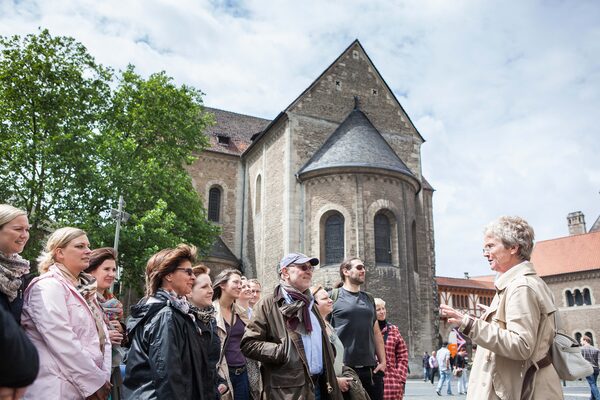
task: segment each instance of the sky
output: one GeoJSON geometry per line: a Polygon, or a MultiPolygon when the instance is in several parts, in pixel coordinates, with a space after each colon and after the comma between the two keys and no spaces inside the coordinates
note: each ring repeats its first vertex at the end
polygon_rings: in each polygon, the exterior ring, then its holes
{"type": "Polygon", "coordinates": [[[535,228],[537,240],[547,240],[568,235],[566,216],[571,211],[583,211],[589,229],[600,213],[600,1],[517,0],[499,1],[424,0],[405,1],[385,0],[224,1],[212,0],[105,0],[59,0],[27,1],[0,0],[0,35],[26,35],[47,27],[52,35],[71,36],[83,43],[98,62],[118,70],[132,63],[143,76],[164,70],[179,84],[191,85],[205,92],[204,102],[207,106],[272,119],[318,77],[357,37],[425,140],[422,149],[422,173],[436,190],[433,201],[437,276],[462,277],[465,271],[472,276],[492,273],[482,255],[482,229],[489,222],[502,215],[521,215],[535,228]]]}

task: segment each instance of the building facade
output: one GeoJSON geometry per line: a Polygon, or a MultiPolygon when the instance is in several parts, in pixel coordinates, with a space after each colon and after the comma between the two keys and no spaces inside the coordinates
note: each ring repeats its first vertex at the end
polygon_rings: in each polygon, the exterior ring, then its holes
{"type": "Polygon", "coordinates": [[[276,267],[283,254],[296,251],[319,257],[322,266],[314,273],[314,281],[329,287],[339,281],[339,264],[347,257],[360,257],[368,268],[365,289],[389,304],[388,318],[399,327],[409,347],[412,370],[419,371],[420,355],[437,343],[437,305],[434,276],[435,266],[432,209],[433,190],[421,173],[421,146],[424,140],[358,41],[354,41],[315,81],[272,121],[215,109],[206,109],[215,115],[216,124],[208,130],[211,148],[202,153],[189,171],[196,189],[205,202],[209,217],[222,227],[221,242],[214,248],[220,254],[227,254],[228,264],[219,264],[219,257],[212,257],[209,264],[215,272],[236,262],[246,275],[259,278],[267,291],[278,283],[276,267]]]}

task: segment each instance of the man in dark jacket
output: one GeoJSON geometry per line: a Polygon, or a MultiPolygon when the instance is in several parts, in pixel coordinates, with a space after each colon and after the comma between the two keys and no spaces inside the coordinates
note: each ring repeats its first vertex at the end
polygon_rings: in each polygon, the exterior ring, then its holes
{"type": "Polygon", "coordinates": [[[326,333],[325,325],[317,310],[309,290],[312,282],[312,275],[314,268],[319,262],[317,258],[311,258],[299,253],[291,253],[282,259],[278,267],[280,283],[275,289],[273,294],[267,295],[256,304],[251,322],[247,327],[241,343],[241,349],[245,356],[262,362],[263,399],[303,399],[307,400],[322,399],[342,399],[342,394],[338,387],[333,367],[334,353],[326,333]]]}
{"type": "Polygon", "coordinates": [[[36,349],[27,336],[17,324],[12,314],[2,306],[0,306],[0,354],[2,358],[2,362],[0,362],[0,398],[9,400],[21,398],[25,391],[25,387],[33,383],[37,375],[39,368],[39,357],[36,349]]]}

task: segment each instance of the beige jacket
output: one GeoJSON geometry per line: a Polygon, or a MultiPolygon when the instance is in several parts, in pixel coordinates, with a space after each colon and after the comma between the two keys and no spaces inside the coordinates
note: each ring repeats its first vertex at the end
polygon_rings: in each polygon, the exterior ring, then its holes
{"type": "MultiPolygon", "coordinates": [[[[221,342],[221,361],[217,366],[217,373],[226,380],[229,390],[221,396],[221,400],[233,400],[233,390],[231,381],[229,375],[229,369],[224,354],[224,347],[227,333],[219,301],[218,299],[212,302],[215,309],[215,316],[217,324],[217,333],[221,342]]],[[[233,302],[233,308],[234,312],[241,320],[247,326],[249,322],[247,311],[237,304],[233,302]]],[[[228,325],[231,321],[227,321],[228,325]]]]}
{"type": "MultiPolygon", "coordinates": [[[[523,262],[500,276],[495,283],[497,292],[489,308],[480,318],[475,320],[468,334],[474,343],[478,345],[469,381],[467,400],[493,399],[512,400],[520,400],[524,375],[533,362],[539,361],[548,353],[554,337],[554,320],[551,314],[557,311],[552,295],[548,287],[536,273],[531,262],[523,262]]],[[[532,384],[534,388],[530,399],[539,400],[548,400],[563,399],[559,378],[553,366],[549,365],[537,372],[532,384]]],[[[469,323],[466,316],[459,329],[462,333],[469,323]]]]}

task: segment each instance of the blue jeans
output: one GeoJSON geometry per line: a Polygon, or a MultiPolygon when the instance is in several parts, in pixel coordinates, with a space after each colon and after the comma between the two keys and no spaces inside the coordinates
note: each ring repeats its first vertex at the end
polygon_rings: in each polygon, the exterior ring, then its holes
{"type": "Polygon", "coordinates": [[[440,370],[440,379],[438,383],[436,391],[440,393],[442,389],[445,382],[447,381],[448,385],[447,392],[447,394],[451,395],[452,394],[451,385],[452,371],[450,370],[446,370],[444,371],[440,370]]]}
{"type": "Polygon", "coordinates": [[[249,382],[248,378],[247,369],[237,375],[234,372],[234,368],[229,368],[229,375],[233,390],[234,400],[249,400],[250,396],[249,382]]]}
{"type": "Polygon", "coordinates": [[[591,391],[591,395],[590,399],[593,400],[600,400],[600,394],[599,390],[597,386],[597,379],[600,371],[598,369],[594,369],[594,373],[591,375],[586,377],[586,379],[590,387],[591,391]]]}
{"type": "Polygon", "coordinates": [[[318,384],[316,385],[315,386],[315,391],[314,389],[315,396],[315,400],[321,400],[321,392],[320,385],[318,384]]]}

